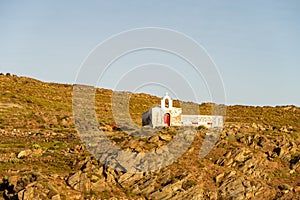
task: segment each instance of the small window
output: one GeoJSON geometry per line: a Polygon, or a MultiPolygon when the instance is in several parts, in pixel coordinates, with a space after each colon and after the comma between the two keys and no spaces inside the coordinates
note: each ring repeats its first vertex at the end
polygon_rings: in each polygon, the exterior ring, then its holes
{"type": "Polygon", "coordinates": [[[166,98],[165,103],[165,107],[168,108],[169,108],[169,100],[170,99],[166,98]]]}

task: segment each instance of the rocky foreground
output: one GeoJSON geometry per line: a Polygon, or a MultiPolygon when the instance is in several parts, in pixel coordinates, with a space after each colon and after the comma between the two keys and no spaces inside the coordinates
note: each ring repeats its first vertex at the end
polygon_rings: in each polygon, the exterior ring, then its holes
{"type": "MultiPolygon", "coordinates": [[[[1,96],[0,107],[0,198],[7,199],[52,199],[56,200],[63,199],[300,199],[300,108],[294,106],[268,107],[228,106],[225,126],[221,133],[220,137],[210,153],[203,158],[198,157],[203,140],[208,137],[206,128],[197,128],[192,144],[182,156],[170,165],[151,172],[129,173],[116,162],[110,167],[99,161],[88,149],[93,143],[84,145],[77,130],[74,125],[71,106],[72,87],[68,85],[50,84],[26,78],[7,75],[0,75],[1,96]]],[[[142,153],[159,150],[170,143],[178,133],[178,128],[146,129],[156,134],[149,134],[149,137],[138,137],[139,132],[121,127],[111,121],[109,99],[112,91],[100,90],[98,95],[105,100],[95,108],[105,114],[99,115],[99,126],[112,143],[129,152],[142,153]]],[[[131,114],[134,121],[138,122],[142,112],[152,106],[158,99],[144,94],[135,96],[133,107],[131,114]]]]}
{"type": "MultiPolygon", "coordinates": [[[[8,137],[15,141],[28,141],[37,143],[24,147],[2,147],[0,158],[1,166],[11,166],[3,171],[0,189],[5,199],[300,199],[300,160],[298,132],[294,132],[293,127],[286,127],[279,129],[269,126],[263,126],[255,124],[243,125],[226,125],[216,146],[208,156],[202,159],[198,157],[200,145],[205,135],[206,130],[199,130],[192,146],[179,160],[169,166],[153,172],[143,173],[127,173],[117,168],[113,169],[102,164],[89,154],[84,145],[79,144],[65,148],[64,142],[79,140],[76,134],[67,137],[63,134],[56,134],[42,135],[35,133],[21,132],[17,130],[11,131],[1,131],[1,139],[8,137]],[[51,172],[43,169],[59,163],[54,163],[58,159],[64,159],[68,161],[63,163],[61,172],[56,171],[51,172]],[[57,141],[49,147],[39,145],[44,141],[57,141]]],[[[107,125],[106,133],[114,141],[129,151],[144,152],[155,144],[157,149],[168,143],[174,136],[174,129],[165,129],[148,139],[133,139],[119,130],[115,130],[107,125]]]]}

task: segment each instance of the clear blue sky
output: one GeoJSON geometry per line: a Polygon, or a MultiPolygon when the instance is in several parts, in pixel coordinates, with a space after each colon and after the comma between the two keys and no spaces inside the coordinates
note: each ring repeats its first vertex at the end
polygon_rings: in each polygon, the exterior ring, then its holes
{"type": "Polygon", "coordinates": [[[227,104],[268,105],[284,105],[291,104],[300,105],[300,11],[300,2],[296,0],[276,1],[176,1],[139,1],[135,0],[129,1],[49,1],[30,1],[1,0],[0,5],[0,72],[9,72],[14,74],[36,78],[43,81],[65,83],[74,83],[81,63],[95,46],[110,36],[129,29],[144,27],[161,27],[177,30],[191,37],[204,46],[218,67],[226,90],[227,104]]]}

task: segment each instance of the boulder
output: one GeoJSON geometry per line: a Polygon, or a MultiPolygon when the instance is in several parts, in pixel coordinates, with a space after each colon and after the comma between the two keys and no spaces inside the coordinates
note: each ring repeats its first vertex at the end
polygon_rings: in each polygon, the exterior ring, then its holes
{"type": "Polygon", "coordinates": [[[26,157],[32,154],[32,150],[28,149],[26,150],[24,150],[18,153],[17,158],[21,159],[22,158],[26,157]]]}

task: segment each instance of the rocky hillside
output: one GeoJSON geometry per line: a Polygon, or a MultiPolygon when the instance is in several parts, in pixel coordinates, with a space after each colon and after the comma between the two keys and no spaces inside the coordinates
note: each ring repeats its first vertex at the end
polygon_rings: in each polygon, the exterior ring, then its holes
{"type": "MultiPolygon", "coordinates": [[[[117,168],[113,169],[106,166],[93,157],[82,143],[75,127],[72,112],[72,94],[73,90],[71,85],[47,83],[32,79],[8,74],[0,74],[0,198],[7,199],[109,199],[300,199],[300,108],[293,106],[261,107],[241,106],[228,106],[225,126],[215,147],[206,157],[199,159],[199,153],[200,147],[206,135],[207,130],[198,127],[194,141],[189,149],[174,163],[157,171],[133,174],[117,168]]],[[[135,137],[134,132],[127,134],[114,122],[111,110],[111,99],[112,91],[103,89],[97,89],[96,96],[96,109],[99,125],[112,142],[131,152],[145,152],[160,148],[166,145],[176,136],[178,128],[165,128],[157,131],[158,133],[147,138],[135,137]]],[[[144,94],[131,94],[129,110],[131,116],[136,125],[141,125],[141,114],[160,102],[159,98],[144,94]]],[[[199,104],[200,113],[209,114],[212,103],[199,104]]],[[[176,106],[181,103],[176,101],[176,106]]]]}

